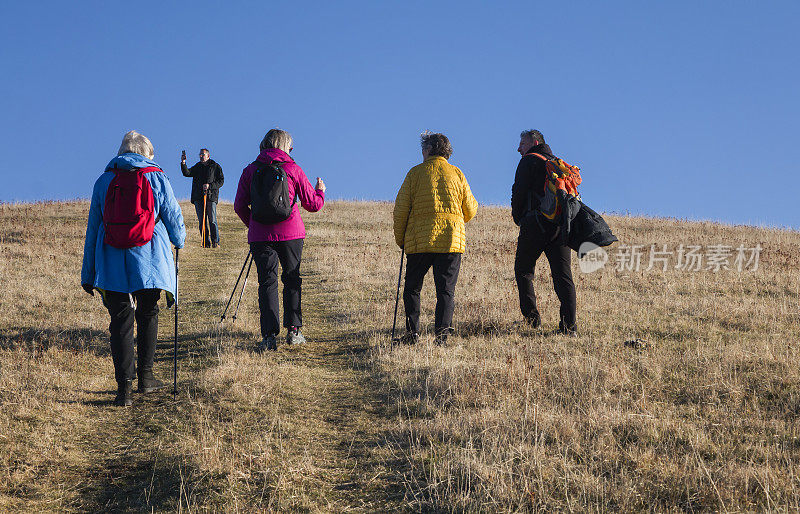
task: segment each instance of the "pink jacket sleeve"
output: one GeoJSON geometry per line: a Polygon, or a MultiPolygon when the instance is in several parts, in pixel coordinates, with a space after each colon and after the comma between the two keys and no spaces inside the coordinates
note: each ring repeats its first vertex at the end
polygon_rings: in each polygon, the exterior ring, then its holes
{"type": "Polygon", "coordinates": [[[299,198],[303,208],[310,212],[317,212],[324,206],[324,193],[315,189],[311,184],[304,172],[298,164],[294,166],[295,193],[299,198]]]}
{"type": "Polygon", "coordinates": [[[251,214],[250,203],[250,190],[252,175],[251,165],[250,165],[244,169],[239,181],[238,187],[234,203],[234,210],[246,226],[249,228],[251,214]]]}

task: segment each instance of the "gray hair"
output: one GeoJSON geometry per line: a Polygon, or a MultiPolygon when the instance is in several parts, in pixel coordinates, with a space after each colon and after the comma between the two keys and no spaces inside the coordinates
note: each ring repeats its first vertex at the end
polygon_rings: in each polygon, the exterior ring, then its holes
{"type": "Polygon", "coordinates": [[[287,153],[291,150],[293,143],[292,136],[287,132],[276,128],[268,131],[262,140],[259,146],[262,151],[269,148],[274,148],[279,149],[287,153]]]}
{"type": "Polygon", "coordinates": [[[427,130],[420,135],[421,148],[427,150],[429,156],[440,156],[449,159],[453,152],[453,150],[448,138],[444,134],[438,133],[433,133],[427,130]]]}
{"type": "Polygon", "coordinates": [[[139,154],[151,160],[154,158],[154,149],[150,140],[145,136],[133,130],[124,135],[122,142],[118,151],[118,155],[121,155],[125,153],[134,153],[139,154]]]}
{"type": "Polygon", "coordinates": [[[534,143],[539,144],[544,144],[545,142],[544,136],[542,134],[539,130],[532,129],[530,130],[525,130],[520,133],[520,138],[530,138],[534,143]]]}

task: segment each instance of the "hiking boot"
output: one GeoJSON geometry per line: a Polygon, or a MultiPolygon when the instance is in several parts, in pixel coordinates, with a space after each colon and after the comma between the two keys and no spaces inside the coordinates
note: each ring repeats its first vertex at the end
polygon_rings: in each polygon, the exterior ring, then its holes
{"type": "Polygon", "coordinates": [[[450,327],[442,329],[437,329],[436,332],[434,341],[436,345],[442,346],[446,346],[449,335],[454,332],[454,329],[450,327]]]}
{"type": "Polygon", "coordinates": [[[138,377],[138,392],[140,393],[147,394],[166,387],[166,384],[154,377],[152,370],[142,370],[138,377]]]}
{"type": "Polygon", "coordinates": [[[401,344],[410,345],[414,345],[418,342],[419,338],[419,334],[415,332],[411,332],[409,331],[395,341],[401,344]]]}
{"type": "Polygon", "coordinates": [[[116,396],[113,401],[113,405],[118,406],[123,406],[127,407],[132,405],[132,380],[125,380],[118,383],[118,391],[116,396]]]}
{"type": "Polygon", "coordinates": [[[286,344],[291,345],[297,345],[305,343],[306,341],[299,328],[300,327],[289,327],[286,338],[286,344]]]}
{"type": "Polygon", "coordinates": [[[263,338],[261,342],[256,346],[255,351],[257,353],[262,353],[265,351],[277,351],[277,341],[274,335],[270,335],[270,336],[263,338]]]}
{"type": "Polygon", "coordinates": [[[568,327],[561,323],[560,323],[558,328],[555,332],[560,335],[564,335],[573,338],[578,337],[577,330],[577,326],[575,325],[568,327]]]}
{"type": "Polygon", "coordinates": [[[541,318],[538,312],[532,314],[529,316],[523,316],[524,321],[530,328],[536,329],[541,326],[541,318]]]}

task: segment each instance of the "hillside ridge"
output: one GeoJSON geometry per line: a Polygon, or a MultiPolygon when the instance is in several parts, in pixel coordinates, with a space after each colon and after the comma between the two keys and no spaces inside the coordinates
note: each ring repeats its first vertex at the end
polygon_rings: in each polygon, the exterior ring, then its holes
{"type": "MultiPolygon", "coordinates": [[[[6,289],[0,304],[0,510],[27,511],[100,510],[385,511],[408,510],[787,510],[800,508],[800,371],[795,364],[800,360],[800,278],[795,271],[800,235],[793,231],[608,216],[620,243],[607,250],[608,264],[588,273],[573,259],[581,334],[575,340],[552,335],[558,310],[545,258],[537,266],[536,288],[545,325],[541,330],[520,325],[513,270],[516,233],[507,208],[482,207],[467,228],[467,247],[456,293],[456,334],[448,347],[435,347],[431,333],[433,294],[430,278],[423,289],[424,338],[416,347],[389,345],[400,255],[392,239],[390,202],[333,202],[316,214],[304,214],[308,232],[302,267],[306,346],[258,356],[251,351],[259,338],[255,269],[251,273],[236,322],[217,323],[247,253],[245,230],[227,202],[221,202],[222,250],[201,250],[192,205],[182,202],[189,237],[181,258],[179,396],[167,393],[136,397],[130,410],[110,407],[114,386],[105,308],[80,290],[78,282],[88,201],[0,205],[0,278],[6,289]],[[699,247],[703,266],[676,266],[680,248],[699,247]],[[759,250],[758,265],[733,266],[737,247],[759,250]],[[704,269],[719,246],[730,247],[730,266],[704,269]],[[648,266],[651,253],[671,250],[669,266],[648,266]],[[640,270],[628,265],[637,245],[642,247],[640,270]],[[648,343],[639,347],[624,344],[637,339],[648,343]]],[[[172,380],[172,313],[161,306],[156,374],[172,380]]]]}

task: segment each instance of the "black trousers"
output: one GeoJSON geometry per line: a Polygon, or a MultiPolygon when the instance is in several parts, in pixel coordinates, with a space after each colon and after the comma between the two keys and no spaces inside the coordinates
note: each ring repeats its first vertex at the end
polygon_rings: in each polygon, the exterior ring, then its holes
{"type": "Polygon", "coordinates": [[[300,264],[304,240],[299,238],[294,240],[273,242],[253,242],[249,244],[257,270],[259,287],[258,294],[260,313],[260,319],[262,338],[280,333],[278,290],[278,264],[282,267],[281,279],[283,286],[283,302],[284,310],[283,327],[302,327],[300,264]]]}
{"type": "Polygon", "coordinates": [[[420,301],[420,295],[424,278],[428,271],[432,266],[437,298],[435,313],[435,328],[436,332],[452,327],[454,307],[454,294],[461,263],[461,253],[416,253],[407,255],[407,265],[403,297],[406,316],[406,327],[409,332],[419,333],[420,301]]]}
{"type": "Polygon", "coordinates": [[[549,263],[555,292],[560,302],[560,329],[576,330],[576,295],[571,268],[571,255],[569,247],[556,245],[552,242],[558,229],[556,226],[545,226],[542,230],[535,224],[521,226],[517,247],[515,262],[515,276],[519,292],[520,304],[522,315],[530,318],[539,316],[533,284],[535,265],[538,258],[544,253],[549,263]]]}
{"type": "MultiPolygon", "coordinates": [[[[217,202],[207,201],[206,206],[206,212],[207,228],[206,233],[205,246],[210,246],[211,243],[219,243],[220,241],[217,217],[217,202]]],[[[199,230],[202,238],[203,228],[203,201],[199,201],[195,203],[196,212],[199,223],[199,230]]]]}
{"type": "Polygon", "coordinates": [[[152,370],[157,340],[159,304],[161,289],[145,289],[137,291],[131,294],[111,291],[106,291],[104,303],[111,317],[109,328],[111,349],[117,383],[133,379],[136,371],[133,354],[134,341],[133,328],[135,319],[137,334],[136,340],[139,373],[146,370],[152,370]],[[131,300],[131,296],[135,301],[135,305],[131,300]]]}

